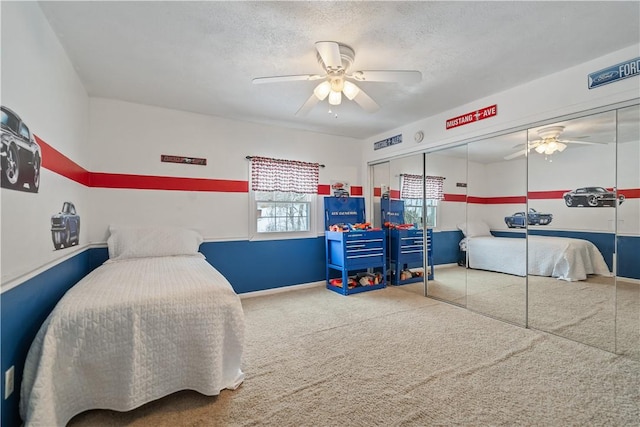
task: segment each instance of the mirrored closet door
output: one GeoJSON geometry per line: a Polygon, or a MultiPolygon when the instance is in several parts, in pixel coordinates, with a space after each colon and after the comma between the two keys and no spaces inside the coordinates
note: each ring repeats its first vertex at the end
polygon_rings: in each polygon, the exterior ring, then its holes
{"type": "Polygon", "coordinates": [[[383,221],[387,221],[386,227],[388,243],[389,275],[389,283],[394,286],[406,291],[425,295],[425,273],[427,269],[424,257],[425,250],[424,243],[425,226],[428,222],[430,214],[429,207],[423,203],[424,189],[424,155],[420,153],[390,160],[390,173],[391,183],[388,200],[382,200],[383,208],[383,221]]]}
{"type": "Polygon", "coordinates": [[[431,200],[433,214],[429,224],[433,231],[433,259],[434,265],[433,280],[427,281],[427,296],[446,301],[466,308],[467,302],[467,283],[466,256],[462,233],[458,227],[466,222],[467,214],[467,146],[463,145],[426,153],[425,160],[425,176],[439,177],[443,178],[443,196],[438,200],[431,200]]]}
{"type": "Polygon", "coordinates": [[[558,121],[495,137],[488,137],[455,147],[430,151],[388,162],[389,196],[410,205],[415,203],[402,195],[403,176],[412,175],[443,178],[443,196],[437,200],[423,199],[424,212],[421,226],[432,228],[434,278],[426,283],[426,295],[511,323],[540,330],[640,360],[640,143],[640,106],[633,106],[558,121]],[[420,166],[424,154],[424,169],[420,166]]]}
{"type": "Polygon", "coordinates": [[[529,326],[610,351],[615,350],[615,299],[614,252],[616,225],[616,111],[603,113],[554,123],[529,129],[528,175],[529,209],[553,216],[547,225],[530,225],[527,239],[529,256],[528,297],[529,326]]]}
{"type": "Polygon", "coordinates": [[[383,227],[381,215],[381,199],[384,197],[388,197],[390,184],[390,166],[389,161],[372,165],[370,168],[370,175],[372,192],[371,197],[372,202],[371,205],[372,212],[369,216],[372,220],[372,226],[376,228],[381,228],[383,227]]]}
{"type": "Polygon", "coordinates": [[[526,130],[472,142],[468,144],[468,187],[466,228],[465,233],[468,260],[466,298],[468,308],[499,319],[526,327],[526,275],[527,267],[526,246],[527,219],[532,213],[527,211],[526,199],[527,185],[526,164],[527,158],[526,153],[527,135],[526,130]]]}
{"type": "Polygon", "coordinates": [[[616,306],[616,352],[640,360],[640,166],[640,108],[638,105],[618,110],[617,115],[617,179],[618,199],[624,198],[617,210],[616,256],[616,294],[615,298],[616,306]]]}

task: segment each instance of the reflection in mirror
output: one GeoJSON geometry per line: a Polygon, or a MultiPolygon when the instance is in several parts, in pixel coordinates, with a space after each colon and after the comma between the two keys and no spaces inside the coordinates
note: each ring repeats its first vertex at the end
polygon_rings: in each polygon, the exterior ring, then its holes
{"type": "Polygon", "coordinates": [[[544,225],[535,222],[528,228],[528,316],[529,326],[610,351],[615,350],[615,279],[612,275],[615,243],[617,201],[615,192],[616,182],[616,112],[613,111],[528,129],[528,207],[539,213],[552,215],[549,223],[544,225]]]}
{"type": "Polygon", "coordinates": [[[624,201],[617,209],[616,264],[617,268],[616,287],[616,352],[640,360],[640,262],[638,262],[640,251],[640,174],[639,170],[640,158],[640,107],[638,105],[618,110],[617,121],[617,140],[618,144],[617,163],[617,182],[618,198],[624,196],[624,201]]]}
{"type": "Polygon", "coordinates": [[[423,258],[424,252],[423,241],[424,237],[423,220],[425,210],[423,204],[423,153],[391,160],[390,165],[391,184],[388,198],[382,200],[382,209],[383,225],[386,231],[388,240],[387,253],[389,262],[388,267],[388,284],[396,286],[407,291],[425,295],[424,277],[428,272],[429,266],[425,268],[423,258]]]}
{"type": "Polygon", "coordinates": [[[466,222],[467,170],[467,146],[463,145],[425,154],[425,176],[443,177],[443,199],[435,202],[432,233],[433,241],[433,262],[434,266],[433,279],[427,281],[427,296],[443,300],[461,306],[466,306],[466,258],[460,247],[463,236],[457,225],[466,222]]]}
{"type": "Polygon", "coordinates": [[[526,229],[537,212],[527,211],[526,198],[526,151],[527,131],[513,133],[468,143],[468,158],[467,219],[461,228],[465,236],[468,263],[467,278],[467,308],[503,320],[523,326],[526,326],[526,275],[527,267],[526,248],[526,229]]]}
{"type": "Polygon", "coordinates": [[[375,164],[370,166],[372,186],[371,184],[372,192],[371,196],[372,204],[372,226],[375,228],[382,228],[380,200],[383,196],[388,194],[390,183],[390,175],[389,162],[385,162],[383,163],[375,164]]]}

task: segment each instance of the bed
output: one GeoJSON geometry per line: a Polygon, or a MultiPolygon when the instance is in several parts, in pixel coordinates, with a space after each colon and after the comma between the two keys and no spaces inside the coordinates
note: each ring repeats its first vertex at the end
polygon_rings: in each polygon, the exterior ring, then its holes
{"type": "Polygon", "coordinates": [[[581,239],[531,235],[525,238],[495,237],[491,235],[488,226],[468,223],[467,227],[458,226],[466,236],[461,245],[466,246],[467,256],[467,267],[477,269],[500,272],[520,276],[532,275],[552,277],[568,281],[586,280],[589,275],[601,275],[610,276],[611,273],[601,253],[592,242],[581,239]]]}
{"type": "Polygon", "coordinates": [[[109,241],[109,260],[88,275],[66,293],[43,324],[31,346],[26,360],[21,391],[20,412],[26,426],[63,426],[75,415],[90,409],[108,409],[126,411],[180,390],[191,389],[206,395],[218,395],[222,389],[236,389],[245,379],[241,367],[244,338],[244,317],[239,297],[222,274],[213,268],[197,250],[203,239],[194,231],[165,228],[130,229],[112,226],[109,241]]]}

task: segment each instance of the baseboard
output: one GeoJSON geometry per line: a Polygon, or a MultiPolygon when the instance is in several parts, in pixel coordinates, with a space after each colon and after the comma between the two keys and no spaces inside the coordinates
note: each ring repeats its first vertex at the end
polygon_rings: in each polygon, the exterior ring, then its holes
{"type": "Polygon", "coordinates": [[[632,283],[638,285],[640,285],[640,279],[630,278],[618,276],[616,276],[616,280],[625,281],[623,282],[632,283]]]}
{"type": "Polygon", "coordinates": [[[459,264],[455,263],[447,263],[449,264],[444,264],[434,265],[434,270],[437,270],[441,268],[446,268],[459,266],[459,264]]]}
{"type": "Polygon", "coordinates": [[[314,282],[303,284],[287,286],[269,289],[244,293],[239,294],[240,298],[242,299],[255,297],[292,291],[321,286],[323,286],[327,283],[324,281],[317,281],[319,282],[314,282]]]}

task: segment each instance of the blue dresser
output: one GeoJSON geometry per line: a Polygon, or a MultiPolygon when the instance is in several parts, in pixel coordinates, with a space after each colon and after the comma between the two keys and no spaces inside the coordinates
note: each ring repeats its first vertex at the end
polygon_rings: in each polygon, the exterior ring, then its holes
{"type": "MultiPolygon", "coordinates": [[[[433,270],[432,229],[423,230],[418,228],[400,229],[385,227],[388,241],[388,268],[391,274],[390,284],[398,285],[424,281],[424,274],[430,280],[434,279],[433,270]],[[423,271],[423,276],[404,277],[407,271],[415,271],[420,269],[423,271]],[[425,248],[427,252],[427,265],[424,269],[424,252],[425,248]]],[[[382,199],[381,204],[381,216],[383,223],[404,224],[404,201],[398,200],[382,199]]]]}
{"type": "Polygon", "coordinates": [[[376,230],[331,231],[331,226],[345,224],[361,224],[365,222],[365,207],[363,198],[349,197],[325,197],[325,221],[326,267],[327,288],[343,295],[347,295],[384,288],[386,284],[386,244],[384,231],[376,230]],[[337,271],[340,277],[335,277],[337,271]]]}

